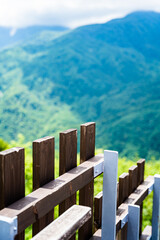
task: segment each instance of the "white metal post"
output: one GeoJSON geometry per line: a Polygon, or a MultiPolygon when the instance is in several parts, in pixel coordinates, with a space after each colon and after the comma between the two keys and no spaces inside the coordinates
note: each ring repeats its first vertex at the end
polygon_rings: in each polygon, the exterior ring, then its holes
{"type": "Polygon", "coordinates": [[[105,150],[104,153],[104,165],[103,184],[103,194],[102,213],[102,240],[115,240],[116,236],[116,219],[117,199],[117,181],[118,161],[118,152],[105,150]]]}
{"type": "Polygon", "coordinates": [[[127,240],[139,240],[139,234],[140,218],[140,207],[136,205],[130,205],[132,204],[128,205],[128,219],[127,236],[127,240]]]}
{"type": "Polygon", "coordinates": [[[13,219],[11,218],[0,216],[0,239],[5,240],[14,240],[14,238],[17,233],[17,217],[13,218],[13,219]]]}
{"type": "Polygon", "coordinates": [[[154,189],[153,198],[153,203],[152,220],[152,240],[159,240],[160,234],[160,175],[156,174],[154,177],[154,184],[153,191],[154,189]]]}

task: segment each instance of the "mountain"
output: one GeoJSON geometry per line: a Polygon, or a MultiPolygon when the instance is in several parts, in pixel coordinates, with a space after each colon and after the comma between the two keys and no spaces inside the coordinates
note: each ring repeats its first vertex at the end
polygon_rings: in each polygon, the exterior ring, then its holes
{"type": "Polygon", "coordinates": [[[65,32],[69,30],[68,28],[61,26],[30,26],[32,27],[21,28],[15,29],[17,28],[12,28],[0,27],[0,49],[5,48],[9,46],[10,47],[14,45],[19,44],[23,42],[28,41],[31,39],[36,38],[36,39],[41,37],[43,40],[47,38],[52,36],[52,39],[58,36],[60,36],[65,32]]]}
{"type": "Polygon", "coordinates": [[[160,157],[159,149],[160,145],[159,133],[160,129],[160,42],[160,14],[153,12],[135,12],[121,19],[116,19],[104,24],[99,24],[84,26],[67,32],[62,35],[55,38],[46,37],[44,41],[42,36],[38,36],[9,49],[2,50],[0,56],[0,113],[1,117],[0,122],[0,136],[5,140],[10,141],[16,138],[19,132],[26,136],[26,141],[47,135],[57,134],[60,131],[73,127],[79,127],[79,124],[88,121],[96,121],[97,125],[97,133],[96,146],[119,151],[121,155],[131,158],[138,156],[149,159],[153,156],[156,158],[160,157]]]}

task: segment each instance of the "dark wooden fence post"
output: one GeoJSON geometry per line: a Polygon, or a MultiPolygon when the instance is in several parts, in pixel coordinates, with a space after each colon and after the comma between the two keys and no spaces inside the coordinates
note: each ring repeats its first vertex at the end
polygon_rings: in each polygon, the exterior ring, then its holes
{"type": "MultiPolygon", "coordinates": [[[[7,206],[24,197],[25,195],[25,181],[24,160],[24,150],[25,149],[21,148],[16,147],[18,148],[14,148],[1,152],[0,153],[0,210],[7,206]]],[[[24,232],[22,232],[22,233],[16,236],[15,239],[18,240],[23,240],[24,238],[24,232]]]]}
{"type": "MultiPolygon", "coordinates": [[[[46,137],[37,140],[33,142],[33,190],[35,190],[41,187],[54,179],[54,154],[55,156],[54,150],[55,146],[54,137],[46,137]]],[[[53,221],[54,217],[54,210],[50,212],[45,216],[38,220],[37,221],[37,222],[33,224],[33,236],[35,235],[45,227],[51,222],[53,221]]]]}
{"type": "MultiPolygon", "coordinates": [[[[80,162],[82,163],[95,156],[95,123],[87,123],[82,125],[81,126],[80,148],[80,162]]],[[[93,219],[93,207],[94,187],[94,181],[91,181],[91,182],[79,191],[79,204],[82,205],[91,207],[92,211],[92,216],[90,220],[79,230],[79,239],[81,240],[85,240],[89,239],[92,235],[93,219]]]]}
{"type": "Polygon", "coordinates": [[[94,223],[95,231],[96,231],[101,227],[102,221],[102,199],[103,193],[101,192],[95,196],[94,199],[94,223]]]}
{"type": "MultiPolygon", "coordinates": [[[[120,205],[128,198],[129,194],[129,174],[127,173],[123,173],[119,178],[119,205],[120,205]]],[[[119,239],[123,240],[127,240],[127,223],[122,230],[121,230],[119,235],[119,239]]]]}
{"type": "MultiPolygon", "coordinates": [[[[145,163],[145,159],[139,159],[141,160],[137,161],[138,171],[138,185],[140,185],[144,180],[144,175],[145,163]]],[[[141,235],[142,231],[142,221],[143,207],[143,201],[142,204],[140,206],[140,230],[139,235],[141,235]]]]}
{"type": "MultiPolygon", "coordinates": [[[[61,175],[77,166],[77,130],[75,129],[70,129],[66,131],[60,133],[59,152],[60,165],[59,166],[59,175],[61,175]]],[[[60,215],[73,205],[76,204],[76,193],[64,201],[59,205],[59,213],[60,215]]],[[[70,239],[75,239],[75,234],[74,236],[70,239]]]]}
{"type": "Polygon", "coordinates": [[[138,167],[137,166],[133,166],[129,168],[129,195],[137,188],[138,184],[138,167]]]}

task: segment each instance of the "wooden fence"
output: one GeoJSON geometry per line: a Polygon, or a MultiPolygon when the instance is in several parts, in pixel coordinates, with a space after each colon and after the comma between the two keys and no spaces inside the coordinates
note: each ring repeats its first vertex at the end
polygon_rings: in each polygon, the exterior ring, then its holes
{"type": "MultiPolygon", "coordinates": [[[[66,239],[76,239],[75,230],[79,228],[78,235],[78,239],[82,240],[89,239],[106,239],[113,240],[115,236],[108,238],[103,237],[103,233],[111,229],[111,237],[116,231],[117,239],[127,239],[127,233],[130,228],[129,204],[138,205],[140,209],[140,227],[137,227],[141,239],[147,239],[151,234],[147,227],[142,235],[142,219],[143,201],[149,193],[153,190],[154,185],[154,177],[148,177],[144,182],[144,175],[145,159],[137,161],[137,165],[130,168],[128,173],[123,173],[120,177],[117,185],[117,169],[118,153],[109,151],[104,154],[95,155],[95,123],[86,123],[81,126],[80,141],[80,165],[77,167],[77,129],[71,129],[60,133],[59,144],[59,177],[55,179],[54,171],[55,161],[55,141],[54,137],[47,137],[33,141],[33,192],[25,197],[25,173],[24,148],[13,148],[0,153],[0,225],[1,229],[0,238],[9,231],[4,239],[11,239],[16,234],[15,240],[21,240],[25,238],[25,229],[32,224],[33,232],[33,236],[37,235],[44,228],[54,220],[54,208],[59,204],[59,215],[62,215],[62,221],[66,218],[67,214],[74,216],[79,212],[79,221],[73,225],[74,219],[69,223],[74,233],[67,235],[66,239]],[[103,189],[107,189],[100,193],[94,197],[94,179],[104,172],[103,189]],[[72,207],[72,211],[64,213],[69,208],[77,203],[77,191],[79,191],[79,205],[90,207],[79,209],[72,207]],[[116,197],[116,203],[110,206],[111,201],[113,204],[116,197]],[[106,166],[105,158],[108,158],[106,166]],[[85,211],[86,219],[83,214],[85,211]],[[107,221],[107,225],[103,226],[107,221]],[[102,231],[98,229],[102,227],[102,231]],[[66,214],[63,218],[63,213],[66,214]],[[110,217],[103,217],[108,215],[110,217]]],[[[56,239],[63,239],[62,237],[56,239]]]]}

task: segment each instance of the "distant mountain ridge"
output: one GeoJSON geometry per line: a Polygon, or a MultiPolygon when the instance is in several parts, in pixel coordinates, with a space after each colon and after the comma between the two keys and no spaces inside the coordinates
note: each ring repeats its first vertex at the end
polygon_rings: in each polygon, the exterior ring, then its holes
{"type": "Polygon", "coordinates": [[[52,32],[63,32],[69,30],[67,27],[59,26],[30,26],[32,27],[18,28],[19,29],[14,28],[4,27],[0,27],[0,48],[5,47],[11,46],[15,44],[20,44],[28,40],[32,39],[37,35],[47,31],[52,32]]]}
{"type": "Polygon", "coordinates": [[[152,12],[135,12],[121,19],[116,19],[104,24],[98,24],[80,27],[74,30],[67,31],[56,37],[44,34],[35,37],[15,47],[1,51],[0,58],[0,113],[1,117],[0,122],[0,137],[9,141],[16,138],[20,132],[30,141],[46,135],[57,135],[58,132],[73,127],[79,127],[79,124],[88,121],[96,121],[97,125],[97,147],[101,147],[116,150],[120,152],[121,156],[126,156],[132,158],[136,155],[149,159],[153,156],[158,159],[160,155],[159,149],[160,145],[159,133],[160,129],[160,50],[160,14],[152,12]]]}
{"type": "Polygon", "coordinates": [[[117,19],[112,20],[104,24],[99,24],[82,27],[78,28],[77,31],[85,31],[85,28],[91,37],[95,36],[99,39],[105,39],[105,41],[113,46],[118,46],[124,48],[133,48],[142,53],[146,56],[159,57],[160,55],[160,50],[155,48],[159,47],[160,42],[159,37],[160,28],[159,27],[160,18],[160,14],[152,11],[148,12],[139,11],[130,14],[123,18],[117,19]],[[156,49],[157,52],[153,52],[156,49]],[[154,42],[154,47],[152,46],[154,42]],[[142,35],[142,31],[144,31],[143,33],[142,35]]]}

